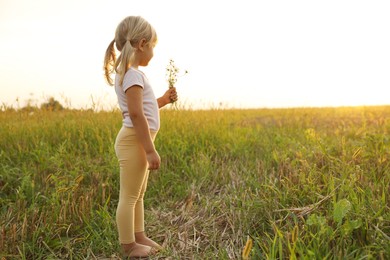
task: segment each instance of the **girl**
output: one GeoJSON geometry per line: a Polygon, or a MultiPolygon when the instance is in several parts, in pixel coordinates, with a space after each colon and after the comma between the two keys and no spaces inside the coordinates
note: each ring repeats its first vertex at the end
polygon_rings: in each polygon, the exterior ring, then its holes
{"type": "Polygon", "coordinates": [[[116,213],[116,220],[121,246],[125,256],[136,257],[147,257],[162,247],[146,236],[144,228],[144,209],[143,198],[147,185],[149,170],[157,170],[160,166],[160,157],[153,143],[160,126],[159,115],[159,108],[177,100],[177,94],[175,88],[170,89],[161,97],[156,100],[153,90],[144,73],[139,70],[139,66],[147,66],[153,55],[153,49],[157,41],[157,36],[153,27],[144,19],[138,16],[130,16],[122,20],[116,29],[115,38],[109,45],[106,51],[104,62],[105,77],[109,85],[114,86],[123,118],[123,124],[117,136],[115,144],[115,150],[120,166],[120,188],[119,201],[116,213]],[[121,53],[117,58],[115,47],[121,53]],[[111,77],[111,73],[115,73],[115,82],[111,77]]]}

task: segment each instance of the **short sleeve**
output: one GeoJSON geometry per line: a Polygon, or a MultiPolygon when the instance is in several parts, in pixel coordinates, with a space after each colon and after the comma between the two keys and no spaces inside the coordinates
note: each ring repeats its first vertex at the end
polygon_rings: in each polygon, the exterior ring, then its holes
{"type": "Polygon", "coordinates": [[[134,70],[131,69],[127,71],[124,78],[122,86],[123,91],[125,92],[131,87],[135,85],[139,86],[143,88],[144,88],[144,81],[142,75],[138,72],[134,70]]]}

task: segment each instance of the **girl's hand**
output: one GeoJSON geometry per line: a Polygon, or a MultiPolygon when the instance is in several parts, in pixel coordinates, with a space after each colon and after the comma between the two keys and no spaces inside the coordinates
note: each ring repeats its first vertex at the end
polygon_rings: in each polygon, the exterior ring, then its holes
{"type": "Polygon", "coordinates": [[[166,103],[173,103],[177,101],[178,100],[178,96],[176,90],[176,88],[174,87],[172,87],[168,89],[163,96],[168,102],[166,103]]]}
{"type": "Polygon", "coordinates": [[[146,158],[149,166],[148,167],[149,170],[155,170],[159,169],[161,161],[160,157],[156,150],[153,151],[148,153],[146,153],[146,158]]]}
{"type": "Polygon", "coordinates": [[[164,94],[164,95],[157,99],[158,104],[159,108],[161,108],[167,105],[167,104],[176,102],[178,99],[177,92],[175,87],[170,87],[164,94]]]}

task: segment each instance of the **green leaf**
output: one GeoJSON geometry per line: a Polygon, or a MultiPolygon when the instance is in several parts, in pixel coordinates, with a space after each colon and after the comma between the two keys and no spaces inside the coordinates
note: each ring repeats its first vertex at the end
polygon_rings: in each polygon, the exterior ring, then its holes
{"type": "Polygon", "coordinates": [[[356,219],[358,220],[354,220],[350,221],[351,228],[353,229],[357,229],[361,227],[362,223],[361,219],[356,219]]]}
{"type": "Polygon", "coordinates": [[[339,200],[335,205],[333,213],[333,217],[335,221],[339,224],[341,224],[342,220],[351,209],[351,203],[346,199],[341,199],[343,200],[339,200]]]}
{"type": "Polygon", "coordinates": [[[342,227],[341,231],[344,236],[346,236],[350,235],[353,231],[353,230],[358,229],[361,225],[361,220],[359,219],[357,220],[346,220],[342,227]]]}
{"type": "Polygon", "coordinates": [[[312,215],[311,214],[306,222],[307,225],[309,226],[316,225],[318,223],[317,220],[317,215],[313,214],[312,215]]]}
{"type": "Polygon", "coordinates": [[[326,225],[326,218],[323,216],[318,216],[315,214],[311,214],[313,215],[310,215],[306,223],[307,225],[311,226],[316,225],[322,227],[326,225]]]}

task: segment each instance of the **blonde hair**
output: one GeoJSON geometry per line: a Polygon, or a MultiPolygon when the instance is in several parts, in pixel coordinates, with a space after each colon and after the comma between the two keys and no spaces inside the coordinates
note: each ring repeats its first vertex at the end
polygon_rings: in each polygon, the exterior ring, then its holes
{"type": "Polygon", "coordinates": [[[104,66],[105,78],[108,84],[112,86],[114,85],[113,79],[111,78],[111,74],[116,73],[119,75],[120,84],[122,84],[124,76],[127,70],[131,65],[134,59],[134,54],[136,50],[134,47],[143,39],[145,39],[147,44],[155,44],[157,40],[157,36],[153,27],[143,18],[139,16],[128,16],[120,22],[116,29],[114,40],[109,45],[106,51],[104,61],[104,66]],[[118,57],[116,57],[116,52],[114,45],[120,53],[118,57]]]}

